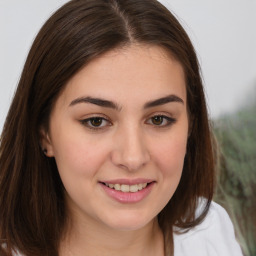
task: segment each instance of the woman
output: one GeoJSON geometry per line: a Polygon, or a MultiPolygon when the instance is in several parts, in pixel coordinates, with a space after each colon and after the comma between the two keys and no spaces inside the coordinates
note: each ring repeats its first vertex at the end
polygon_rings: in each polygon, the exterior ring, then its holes
{"type": "Polygon", "coordinates": [[[32,46],[3,129],[0,152],[0,223],[1,255],[61,255],[176,255],[241,255],[241,251],[235,240],[233,228],[228,216],[221,207],[211,202],[214,188],[214,148],[208,121],[207,112],[197,58],[190,40],[179,23],[169,11],[155,0],[73,0],[62,7],[45,23],[32,46]]]}

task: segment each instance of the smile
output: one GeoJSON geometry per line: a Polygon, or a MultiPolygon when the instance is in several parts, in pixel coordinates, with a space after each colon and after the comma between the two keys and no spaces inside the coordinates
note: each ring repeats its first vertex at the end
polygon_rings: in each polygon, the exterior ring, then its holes
{"type": "Polygon", "coordinates": [[[99,183],[103,189],[103,190],[107,196],[111,198],[120,203],[137,203],[141,201],[147,197],[149,195],[153,188],[156,183],[157,182],[152,180],[146,179],[141,179],[131,180],[123,179],[119,179],[117,180],[112,180],[100,182],[99,183]]]}
{"type": "Polygon", "coordinates": [[[117,191],[121,191],[127,193],[127,192],[131,192],[134,193],[139,191],[145,188],[149,184],[147,183],[141,183],[132,185],[122,184],[112,184],[104,183],[104,185],[108,187],[117,191]]]}

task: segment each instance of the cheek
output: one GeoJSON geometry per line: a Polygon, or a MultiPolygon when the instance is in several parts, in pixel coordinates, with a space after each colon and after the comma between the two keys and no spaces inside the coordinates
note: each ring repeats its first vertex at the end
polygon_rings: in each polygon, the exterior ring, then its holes
{"type": "Polygon", "coordinates": [[[158,192],[159,194],[162,192],[161,200],[163,208],[171,198],[175,192],[177,188],[180,181],[183,169],[185,155],[186,153],[186,148],[187,140],[186,142],[187,135],[183,136],[172,136],[168,139],[163,141],[161,147],[154,152],[155,159],[155,163],[158,170],[158,179],[161,185],[158,192]]]}
{"type": "Polygon", "coordinates": [[[181,174],[183,167],[185,155],[186,154],[187,138],[186,133],[185,136],[174,136],[169,138],[171,139],[164,140],[158,148],[159,149],[155,149],[154,154],[155,161],[160,169],[164,175],[181,175],[181,174]]]}
{"type": "Polygon", "coordinates": [[[186,132],[184,136],[170,136],[170,138],[162,141],[161,146],[155,149],[156,150],[152,153],[154,156],[154,162],[156,166],[158,176],[159,186],[157,186],[157,195],[162,195],[158,197],[158,204],[155,208],[158,210],[157,214],[163,209],[172,197],[176,190],[180,181],[182,173],[186,151],[186,132]]]}
{"type": "Polygon", "coordinates": [[[76,175],[80,176],[82,175],[87,176],[91,176],[95,174],[102,164],[107,156],[107,152],[106,147],[99,142],[92,141],[84,136],[69,136],[68,137],[66,133],[65,137],[60,135],[61,139],[60,138],[56,144],[55,151],[55,157],[56,161],[60,174],[64,172],[69,175],[76,175]]]}

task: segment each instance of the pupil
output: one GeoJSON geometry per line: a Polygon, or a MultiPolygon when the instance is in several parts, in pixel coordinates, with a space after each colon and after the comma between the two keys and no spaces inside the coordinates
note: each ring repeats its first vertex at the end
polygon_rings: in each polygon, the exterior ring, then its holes
{"type": "Polygon", "coordinates": [[[91,124],[94,126],[100,126],[102,123],[102,118],[94,118],[91,120],[91,124]]]}
{"type": "Polygon", "coordinates": [[[163,117],[159,116],[155,116],[157,117],[153,117],[153,123],[156,125],[161,125],[163,121],[163,117]]]}

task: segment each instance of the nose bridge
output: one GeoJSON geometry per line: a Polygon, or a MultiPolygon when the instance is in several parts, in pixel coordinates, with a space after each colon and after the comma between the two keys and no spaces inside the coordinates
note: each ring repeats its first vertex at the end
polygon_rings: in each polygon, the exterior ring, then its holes
{"type": "Polygon", "coordinates": [[[137,170],[146,164],[150,160],[150,155],[147,146],[146,140],[142,130],[139,125],[132,124],[134,125],[129,125],[119,130],[115,141],[116,145],[112,157],[113,162],[117,165],[125,168],[131,171],[137,170]]]}

